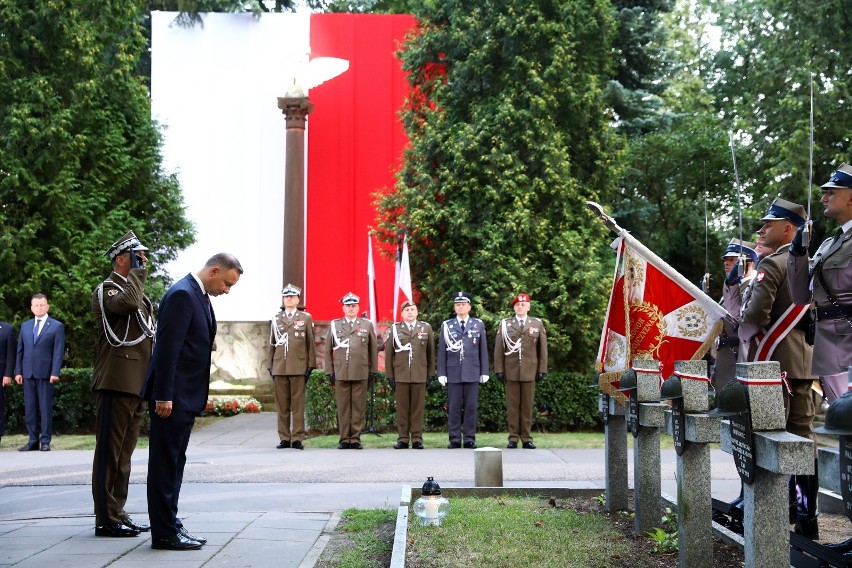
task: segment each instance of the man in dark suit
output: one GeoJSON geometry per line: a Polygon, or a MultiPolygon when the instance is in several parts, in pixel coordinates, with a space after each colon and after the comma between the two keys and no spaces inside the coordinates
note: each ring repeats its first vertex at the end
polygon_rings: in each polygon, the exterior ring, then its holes
{"type": "Polygon", "coordinates": [[[18,384],[23,386],[26,427],[29,435],[28,442],[18,451],[49,451],[52,434],[53,396],[56,382],[58,383],[65,350],[65,337],[63,324],[57,320],[48,316],[49,306],[45,294],[37,293],[31,297],[31,309],[35,318],[22,324],[18,341],[15,371],[15,379],[18,384]]]}
{"type": "Polygon", "coordinates": [[[135,523],[124,509],[128,494],[132,454],[135,449],[147,406],[140,394],[152,353],[154,332],[153,305],[145,294],[147,250],[130,230],[107,251],[113,269],[109,277],[95,288],[92,299],[92,311],[98,334],[98,344],[92,384],[97,413],[96,428],[96,446],[93,459],[92,490],[96,522],[95,535],[105,537],[132,537],[150,529],[149,525],[135,523]]]}
{"type": "Polygon", "coordinates": [[[438,380],[442,387],[448,385],[448,412],[449,448],[476,448],[475,439],[477,425],[479,384],[485,384],[489,378],[489,365],[486,332],[483,322],[477,318],[469,317],[472,296],[466,292],[457,292],[454,297],[454,309],[457,317],[444,321],[440,329],[437,354],[437,366],[438,380]]]}
{"type": "Polygon", "coordinates": [[[153,356],[147,371],[142,396],[149,404],[151,422],[149,440],[149,459],[147,485],[147,496],[152,535],[152,549],[187,550],[200,548],[207,540],[189,534],[177,516],[179,496],[186,459],[186,451],[195,417],[205,409],[209,392],[209,373],[212,349],[216,332],[216,322],[209,297],[228,293],[244,273],[240,263],[233,255],[222,253],[212,256],[198,273],[189,274],[170,288],[161,301],[153,356]]]}
{"type": "Polygon", "coordinates": [[[0,321],[0,375],[2,383],[0,387],[0,441],[5,431],[6,424],[5,403],[5,396],[4,392],[5,388],[11,384],[15,361],[15,328],[9,323],[0,321]]]}

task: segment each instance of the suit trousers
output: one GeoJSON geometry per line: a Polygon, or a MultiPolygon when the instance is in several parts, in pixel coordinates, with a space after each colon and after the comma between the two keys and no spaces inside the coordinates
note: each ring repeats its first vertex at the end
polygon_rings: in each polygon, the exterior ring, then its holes
{"type": "Polygon", "coordinates": [[[505,386],[506,394],[507,416],[509,434],[508,439],[517,442],[519,438],[524,442],[531,442],[532,415],[535,387],[535,381],[522,381],[506,380],[505,386]]]}
{"type": "Polygon", "coordinates": [[[304,375],[275,375],[274,379],[276,404],[278,409],[278,427],[279,441],[303,441],[305,437],[305,422],[304,418],[306,381],[304,375]],[[291,413],[292,415],[292,429],[291,426],[291,413]]]}
{"type": "Polygon", "coordinates": [[[449,442],[461,442],[463,433],[463,442],[475,442],[477,423],[479,382],[465,382],[463,383],[448,383],[448,420],[449,442]]]}
{"type": "Polygon", "coordinates": [[[395,397],[397,416],[398,440],[408,443],[410,434],[411,442],[422,442],[425,403],[426,383],[405,383],[396,382],[395,397]]]}
{"type": "Polygon", "coordinates": [[[812,379],[788,379],[793,395],[788,394],[786,387],[782,387],[784,399],[786,426],[786,431],[802,437],[812,439],[812,432],[811,427],[815,413],[815,407],[811,391],[812,379]]]}
{"type": "Polygon", "coordinates": [[[849,390],[849,376],[848,372],[836,374],[820,376],[824,394],[829,404],[849,390]]]}
{"type": "Polygon", "coordinates": [[[340,442],[349,443],[360,442],[360,434],[364,430],[366,402],[367,379],[360,381],[337,381],[335,387],[335,394],[338,416],[338,422],[340,438],[340,442]]]}
{"type": "Polygon", "coordinates": [[[92,491],[97,526],[124,521],[128,516],[124,509],[128,494],[132,454],[135,449],[146,409],[146,402],[138,396],[109,390],[95,390],[94,395],[97,410],[96,421],[96,446],[94,454],[92,477],[92,491]]]}
{"type": "Polygon", "coordinates": [[[152,539],[170,537],[177,533],[180,525],[177,516],[179,497],[186,460],[186,452],[195,418],[192,412],[173,410],[169,417],[163,418],[156,415],[154,402],[149,404],[151,422],[149,444],[149,461],[147,483],[147,499],[152,539]]]}
{"type": "Polygon", "coordinates": [[[25,421],[30,443],[38,441],[43,444],[49,444],[52,436],[53,400],[55,385],[48,379],[24,378],[23,383],[23,389],[25,412],[25,421]]]}
{"type": "Polygon", "coordinates": [[[4,436],[6,429],[6,413],[5,392],[5,388],[0,385],[0,436],[4,436]]]}

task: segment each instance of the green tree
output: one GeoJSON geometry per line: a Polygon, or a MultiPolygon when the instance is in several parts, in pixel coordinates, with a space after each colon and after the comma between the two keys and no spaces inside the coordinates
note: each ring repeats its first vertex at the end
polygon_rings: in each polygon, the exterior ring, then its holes
{"type": "Polygon", "coordinates": [[[460,0],[427,1],[415,7],[420,28],[410,36],[400,55],[414,92],[402,117],[411,143],[395,191],[380,199],[382,238],[393,243],[399,230],[409,231],[412,278],[421,295],[421,310],[436,323],[451,313],[451,292],[468,289],[476,296],[474,313],[495,330],[498,319],[510,311],[509,299],[518,292],[528,292],[534,300],[534,313],[547,321],[554,369],[589,369],[596,351],[605,302],[611,282],[612,257],[605,228],[585,209],[584,200],[596,200],[610,182],[610,139],[601,92],[611,74],[612,9],[604,0],[579,0],[516,2],[494,0],[472,3],[460,0]]]}
{"type": "MultiPolygon", "coordinates": [[[[0,0],[0,227],[0,318],[18,322],[29,317],[30,296],[38,291],[48,294],[52,313],[65,322],[69,349],[68,365],[90,366],[95,338],[91,315],[92,288],[111,271],[104,251],[127,230],[133,229],[151,250],[154,268],[174,258],[177,251],[193,242],[193,230],[185,215],[177,178],[163,170],[158,129],[151,119],[148,94],[136,65],[146,46],[141,27],[142,2],[59,0],[52,2],[0,0]]],[[[153,278],[151,295],[160,296],[167,282],[162,274],[153,278]]]]}

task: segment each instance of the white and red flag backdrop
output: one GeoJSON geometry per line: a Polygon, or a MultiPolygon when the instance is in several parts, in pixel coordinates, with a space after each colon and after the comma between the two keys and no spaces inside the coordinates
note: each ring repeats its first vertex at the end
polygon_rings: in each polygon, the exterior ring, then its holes
{"type": "Polygon", "coordinates": [[[725,310],[637,240],[624,232],[612,245],[618,253],[612,291],[602,332],[596,370],[600,373],[599,382],[601,390],[624,400],[624,395],[616,390],[621,376],[635,358],[659,360],[662,366],[661,375],[664,380],[674,371],[674,361],[702,358],[721,331],[725,310]]]}

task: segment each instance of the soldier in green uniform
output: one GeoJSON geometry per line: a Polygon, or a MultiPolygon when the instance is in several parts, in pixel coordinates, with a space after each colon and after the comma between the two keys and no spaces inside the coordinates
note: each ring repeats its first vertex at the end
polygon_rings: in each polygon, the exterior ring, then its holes
{"type": "Polygon", "coordinates": [[[305,427],[304,415],[306,382],[315,366],[316,357],[312,316],[308,313],[297,309],[300,299],[301,289],[289,283],[282,291],[284,308],[272,319],[267,354],[267,367],[274,380],[276,404],[278,408],[278,419],[279,449],[287,448],[304,449],[305,427]]]}
{"type": "Polygon", "coordinates": [[[339,437],[338,449],[362,449],[360,434],[364,430],[366,409],[366,398],[369,382],[373,381],[377,372],[377,341],[372,322],[367,319],[358,317],[359,297],[349,291],[341,300],[344,316],[331,322],[326,340],[324,368],[334,389],[338,415],[339,437]]]}
{"type": "Polygon", "coordinates": [[[417,320],[418,310],[414,302],[407,300],[401,306],[403,321],[395,324],[388,330],[388,336],[385,342],[387,378],[395,394],[398,434],[395,450],[409,448],[409,438],[414,449],[423,449],[423,438],[425,399],[427,380],[435,375],[435,347],[433,330],[427,322],[417,320]]]}
{"type": "Polygon", "coordinates": [[[519,294],[512,300],[515,316],[501,320],[496,337],[494,351],[494,365],[495,373],[499,380],[505,384],[507,415],[509,433],[507,447],[511,449],[518,448],[519,438],[524,449],[536,449],[531,433],[532,425],[532,414],[536,383],[544,378],[547,372],[547,340],[545,328],[541,320],[528,315],[531,305],[531,298],[526,294],[519,294]]]}
{"type": "Polygon", "coordinates": [[[144,383],[145,375],[152,353],[155,328],[152,302],[145,296],[144,287],[147,279],[145,247],[130,230],[107,251],[113,270],[109,277],[94,289],[92,301],[92,310],[99,337],[92,384],[97,411],[96,428],[96,445],[93,464],[92,487],[96,520],[96,536],[130,537],[149,530],[149,526],[133,522],[124,508],[127,499],[132,455],[136,445],[147,404],[139,395],[144,383]]]}

